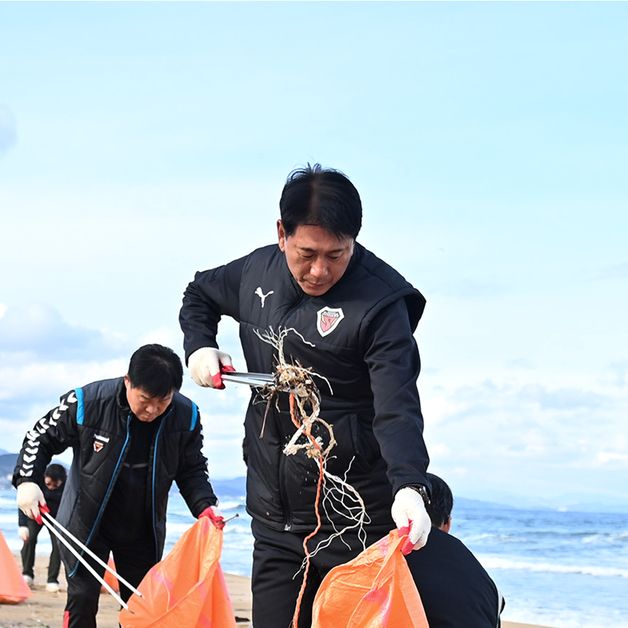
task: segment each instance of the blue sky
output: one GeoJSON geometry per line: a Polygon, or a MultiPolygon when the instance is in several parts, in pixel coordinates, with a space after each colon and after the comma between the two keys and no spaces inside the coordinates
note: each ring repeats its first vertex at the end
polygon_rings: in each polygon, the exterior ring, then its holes
{"type": "MultiPolygon", "coordinates": [[[[427,310],[417,332],[423,363],[420,385],[433,471],[444,476],[457,493],[474,498],[565,506],[581,503],[628,507],[625,479],[628,468],[628,331],[628,178],[628,48],[626,3],[0,3],[0,424],[4,449],[17,450],[26,429],[70,387],[123,373],[131,351],[145,341],[160,341],[180,350],[182,341],[177,318],[182,292],[196,270],[218,265],[274,240],[279,195],[288,171],[309,161],[344,170],[361,191],[365,224],[358,240],[399,269],[428,298],[427,310]]],[[[224,392],[200,390],[187,381],[184,391],[202,406],[211,473],[222,478],[243,473],[240,448],[245,391],[233,387],[224,392]]],[[[221,348],[238,357],[237,331],[227,323],[221,333],[221,348]]]]}

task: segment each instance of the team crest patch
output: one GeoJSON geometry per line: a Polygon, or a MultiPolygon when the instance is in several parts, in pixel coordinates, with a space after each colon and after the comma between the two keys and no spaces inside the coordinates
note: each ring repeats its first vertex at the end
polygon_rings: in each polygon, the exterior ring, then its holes
{"type": "Polygon", "coordinates": [[[110,439],[106,437],[99,435],[95,435],[94,437],[93,448],[96,453],[100,452],[104,447],[106,443],[108,443],[110,439]]]}
{"type": "Polygon", "coordinates": [[[344,313],[342,308],[336,308],[324,307],[317,312],[317,329],[320,335],[324,337],[333,332],[344,317],[344,313]]]}

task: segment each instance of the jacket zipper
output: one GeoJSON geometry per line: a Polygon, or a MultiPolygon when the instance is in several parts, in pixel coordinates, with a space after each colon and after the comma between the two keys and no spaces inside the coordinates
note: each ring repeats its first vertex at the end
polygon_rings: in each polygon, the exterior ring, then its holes
{"type": "MultiPolygon", "coordinates": [[[[130,438],[130,429],[131,413],[129,413],[127,417],[126,426],[126,437],[108,486],[101,504],[99,511],[86,540],[85,545],[89,546],[90,541],[91,541],[101,519],[109,499],[119,472],[120,466],[124,457],[130,438]]],[[[68,576],[70,577],[74,576],[81,562],[77,560],[77,563],[68,576]]],[[[81,556],[83,556],[85,552],[81,550],[81,556]]]]}
{"type": "Polygon", "coordinates": [[[169,411],[162,419],[154,439],[152,467],[151,498],[151,515],[155,549],[156,561],[159,562],[159,555],[156,522],[155,493],[156,481],[156,468],[158,445],[159,438],[167,417],[170,413],[169,411]]]}
{"type": "MultiPolygon", "coordinates": [[[[280,499],[282,503],[282,510],[285,514],[284,521],[284,531],[290,531],[293,523],[293,513],[289,506],[289,502],[284,480],[284,471],[286,463],[285,456],[283,453],[283,444],[279,455],[280,455],[278,474],[279,489],[280,499]]],[[[301,306],[305,299],[305,295],[303,293],[294,305],[288,310],[287,310],[282,318],[279,328],[285,327],[285,322],[289,316],[301,306]]],[[[276,414],[275,423],[277,428],[278,434],[282,435],[283,431],[280,424],[281,420],[280,415],[276,414]]]]}

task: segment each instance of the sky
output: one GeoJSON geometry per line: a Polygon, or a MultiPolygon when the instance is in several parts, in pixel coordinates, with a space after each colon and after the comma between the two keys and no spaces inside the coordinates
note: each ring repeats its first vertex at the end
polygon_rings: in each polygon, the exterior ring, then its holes
{"type": "MultiPolygon", "coordinates": [[[[276,240],[279,197],[288,172],[309,162],[343,170],[361,192],[365,223],[357,240],[399,270],[428,300],[416,336],[423,364],[419,384],[432,471],[444,477],[458,496],[523,505],[628,510],[628,330],[628,75],[627,3],[433,3],[393,2],[159,3],[0,3],[0,449],[18,451],[25,431],[69,389],[98,379],[124,375],[131,351],[147,342],[162,342],[182,353],[182,336],[177,319],[183,291],[197,270],[214,267],[276,240]]],[[[235,384],[224,391],[199,390],[186,375],[183,392],[200,404],[211,476],[225,478],[245,474],[240,447],[247,391],[235,384]]],[[[219,343],[244,368],[234,323],[222,322],[219,343]]]]}

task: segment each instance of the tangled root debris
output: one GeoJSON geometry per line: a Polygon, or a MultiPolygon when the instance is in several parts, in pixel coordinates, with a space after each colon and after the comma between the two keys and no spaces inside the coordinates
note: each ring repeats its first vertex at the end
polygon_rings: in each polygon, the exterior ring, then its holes
{"type": "Polygon", "coordinates": [[[273,383],[261,390],[260,395],[267,405],[260,435],[262,439],[266,419],[270,406],[278,392],[289,393],[290,415],[296,431],[283,449],[284,456],[298,455],[300,451],[317,463],[319,470],[316,498],[314,504],[317,523],[316,527],[304,540],[303,545],[305,557],[301,568],[304,572],[303,580],[291,626],[298,626],[299,610],[306,584],[311,557],[338,538],[344,541],[343,534],[354,530],[364,550],[366,546],[366,533],[363,527],[370,522],[364,503],[358,491],[343,478],[327,472],[327,463],[336,444],[332,425],[320,417],[321,395],[314,378],[325,381],[332,395],[333,393],[329,380],[297,362],[288,362],[285,357],[283,343],[289,332],[295,333],[306,344],[315,347],[293,328],[284,328],[275,333],[271,327],[266,333],[255,332],[258,337],[275,348],[278,354],[273,383]],[[311,551],[307,544],[322,528],[321,507],[334,532],[320,542],[311,551]],[[348,521],[347,525],[339,529],[332,518],[333,513],[348,521]],[[312,434],[314,429],[323,433],[326,437],[312,434]]]}

